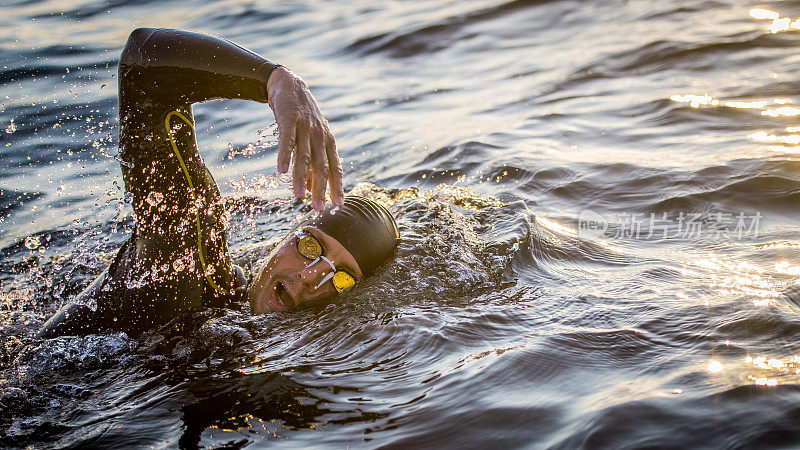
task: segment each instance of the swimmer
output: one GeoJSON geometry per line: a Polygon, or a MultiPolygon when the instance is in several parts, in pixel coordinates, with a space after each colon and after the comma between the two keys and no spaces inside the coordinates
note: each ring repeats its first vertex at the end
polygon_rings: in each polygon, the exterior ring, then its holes
{"type": "Polygon", "coordinates": [[[126,189],[132,196],[136,225],[133,233],[107,269],[71,303],[48,319],[39,334],[42,338],[116,330],[137,333],[172,320],[183,311],[205,307],[222,307],[248,303],[253,314],[288,310],[332,298],[348,290],[375,271],[391,255],[400,238],[393,215],[378,203],[358,196],[343,196],[341,163],[332,134],[304,80],[289,70],[226,40],[186,31],[142,28],[132,31],[119,62],[120,164],[126,189]],[[303,200],[309,187],[314,210],[272,250],[249,284],[242,269],[231,263],[224,226],[225,213],[218,187],[199,155],[191,104],[217,98],[245,99],[270,104],[278,126],[278,172],[287,173],[292,157],[295,162],[292,174],[294,195],[303,200]],[[328,185],[333,204],[324,204],[328,185]]]}

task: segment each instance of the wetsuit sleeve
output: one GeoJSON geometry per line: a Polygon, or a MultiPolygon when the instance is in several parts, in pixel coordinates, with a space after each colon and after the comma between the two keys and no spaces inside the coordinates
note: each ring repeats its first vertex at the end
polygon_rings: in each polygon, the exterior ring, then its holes
{"type": "Polygon", "coordinates": [[[127,190],[133,195],[135,213],[142,229],[139,236],[146,238],[152,230],[165,231],[164,227],[173,227],[199,207],[198,198],[218,197],[218,191],[199,154],[197,148],[191,104],[215,98],[238,98],[267,103],[267,81],[276,65],[260,56],[229,41],[201,34],[177,30],[140,28],[132,32],[121,56],[119,68],[120,128],[120,159],[127,190]]]}
{"type": "MultiPolygon", "coordinates": [[[[205,282],[203,293],[209,288],[222,296],[233,284],[232,270],[225,239],[226,215],[217,186],[202,160],[197,149],[192,103],[218,98],[244,99],[267,103],[267,82],[276,65],[257,54],[225,40],[206,35],[178,30],[141,28],[132,32],[121,56],[119,68],[120,124],[120,161],[126,188],[133,196],[133,206],[137,224],[136,266],[140,272],[157,271],[170,277],[176,272],[191,272],[205,282]]],[[[168,310],[181,310],[198,305],[198,295],[193,295],[187,300],[170,300],[168,310]]],[[[173,290],[187,295],[191,289],[178,286],[173,290]]]]}
{"type": "Polygon", "coordinates": [[[255,53],[229,41],[206,35],[180,30],[139,28],[132,32],[120,59],[120,80],[136,85],[143,98],[165,100],[184,103],[194,103],[216,98],[238,98],[267,102],[267,81],[276,65],[255,53]]]}
{"type": "Polygon", "coordinates": [[[127,192],[132,194],[136,225],[134,235],[120,250],[111,266],[79,296],[79,301],[63,308],[47,322],[40,333],[43,338],[67,334],[85,334],[110,329],[137,332],[174,318],[181,312],[204,304],[213,305],[225,304],[241,290],[242,281],[229,260],[225,235],[226,215],[218,188],[198,153],[191,104],[220,97],[267,102],[267,81],[276,65],[256,54],[226,40],[186,31],[142,28],[132,32],[120,59],[119,71],[120,127],[120,163],[127,192]]]}

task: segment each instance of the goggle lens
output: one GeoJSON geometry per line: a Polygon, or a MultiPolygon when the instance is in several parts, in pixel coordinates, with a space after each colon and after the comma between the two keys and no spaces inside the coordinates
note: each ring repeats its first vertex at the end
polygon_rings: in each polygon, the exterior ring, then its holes
{"type": "Polygon", "coordinates": [[[355,281],[352,276],[347,273],[342,271],[335,272],[332,280],[335,287],[338,292],[341,293],[349,289],[355,285],[355,281]]]}
{"type": "Polygon", "coordinates": [[[298,250],[301,255],[313,261],[312,265],[320,258],[324,259],[334,269],[334,273],[327,275],[318,288],[327,280],[331,279],[338,293],[342,293],[351,288],[356,284],[355,280],[351,275],[344,271],[336,269],[332,262],[323,256],[321,245],[316,237],[300,230],[296,232],[298,250]]]}
{"type": "Polygon", "coordinates": [[[311,259],[316,259],[322,254],[322,250],[320,245],[317,239],[312,236],[306,235],[299,238],[297,246],[300,253],[305,257],[311,259]]]}

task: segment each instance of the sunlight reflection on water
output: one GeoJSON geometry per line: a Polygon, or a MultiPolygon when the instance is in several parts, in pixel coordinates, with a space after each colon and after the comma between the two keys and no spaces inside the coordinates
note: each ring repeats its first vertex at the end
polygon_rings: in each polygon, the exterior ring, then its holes
{"type": "MultiPolygon", "coordinates": [[[[794,423],[798,377],[797,314],[790,288],[800,285],[798,215],[800,132],[796,65],[797,5],[772,1],[769,10],[738,2],[433,2],[116,2],[81,1],[12,2],[0,6],[0,48],[5,50],[0,149],[3,153],[0,273],[0,331],[5,351],[0,382],[0,447],[49,446],[56,442],[113,447],[174,446],[187,437],[208,446],[256,442],[294,447],[399,446],[521,447],[754,446],[768,442],[795,448],[800,438],[794,423]],[[203,311],[196,331],[161,330],[138,340],[116,334],[40,342],[29,339],[43,320],[106,267],[134,227],[116,155],[116,59],[129,31],[137,25],[188,28],[231,38],[303,73],[326,114],[345,162],[346,188],[386,204],[398,217],[403,241],[393,264],[342,303],[301,312],[254,317],[240,310],[203,311]],[[608,221],[609,233],[587,236],[576,233],[575,218],[588,209],[603,217],[695,216],[706,225],[716,213],[764,217],[763,229],[751,236],[660,235],[641,240],[621,232],[623,221],[608,221]],[[113,428],[87,429],[85,423],[115,423],[113,428]]],[[[291,198],[288,178],[275,173],[275,149],[267,125],[274,121],[267,107],[229,99],[195,107],[201,152],[227,198],[231,252],[243,266],[262,256],[309,208],[291,198]]]]}

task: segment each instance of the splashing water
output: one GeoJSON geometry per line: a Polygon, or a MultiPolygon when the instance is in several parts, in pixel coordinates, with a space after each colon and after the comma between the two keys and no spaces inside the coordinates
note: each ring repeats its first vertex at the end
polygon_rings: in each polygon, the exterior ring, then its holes
{"type": "Polygon", "coordinates": [[[269,126],[256,132],[258,138],[256,142],[250,143],[241,148],[234,148],[233,143],[228,143],[228,149],[227,160],[234,160],[238,156],[253,156],[258,154],[271,147],[276,146],[277,140],[273,138],[278,135],[277,123],[274,123],[269,126]]]}
{"type": "MultiPolygon", "coordinates": [[[[43,341],[32,336],[48,315],[73,298],[102,271],[134,226],[113,148],[117,132],[116,59],[133,25],[123,18],[151,16],[148,2],[5,2],[0,7],[7,48],[2,66],[0,231],[0,447],[233,447],[237,446],[591,448],[672,447],[798,447],[797,407],[800,292],[798,225],[800,130],[796,77],[797,4],[781,0],[762,5],[744,2],[458,2],[434,0],[423,5],[399,2],[316,2],[314,8],[274,2],[171,3],[168,26],[209,31],[295,67],[309,84],[336,136],[344,162],[345,189],[380,201],[397,215],[403,239],[392,262],[337,302],[288,314],[250,315],[247,311],[208,309],[135,339],[111,333],[43,341]],[[716,212],[764,216],[757,237],[726,239],[660,233],[648,239],[575,233],[583,210],[624,218],[608,222],[608,232],[625,231],[635,218],[695,213],[706,227],[716,212]]],[[[195,117],[219,132],[213,145],[198,127],[202,155],[227,198],[229,244],[235,263],[251,267],[312,208],[293,200],[288,179],[275,174],[271,130],[251,134],[273,119],[265,105],[223,100],[196,106],[195,117]]]]}

